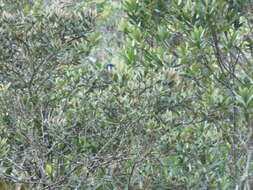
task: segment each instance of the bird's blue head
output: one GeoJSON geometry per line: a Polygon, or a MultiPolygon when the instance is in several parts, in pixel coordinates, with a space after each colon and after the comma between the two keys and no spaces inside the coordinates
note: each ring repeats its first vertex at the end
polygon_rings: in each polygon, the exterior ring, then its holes
{"type": "Polygon", "coordinates": [[[115,65],[111,63],[107,63],[106,65],[106,69],[111,70],[115,65]]]}

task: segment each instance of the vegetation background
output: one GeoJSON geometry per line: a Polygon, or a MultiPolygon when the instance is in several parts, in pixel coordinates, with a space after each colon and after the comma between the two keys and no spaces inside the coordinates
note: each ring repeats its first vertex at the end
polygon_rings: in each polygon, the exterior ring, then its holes
{"type": "Polygon", "coordinates": [[[253,116],[253,0],[87,0],[58,0],[54,1],[26,0],[0,0],[0,190],[12,189],[17,190],[54,190],[58,189],[67,190],[137,190],[141,189],[154,190],[253,190],[253,184],[253,116]],[[105,66],[109,62],[116,65],[110,72],[105,66]]]}

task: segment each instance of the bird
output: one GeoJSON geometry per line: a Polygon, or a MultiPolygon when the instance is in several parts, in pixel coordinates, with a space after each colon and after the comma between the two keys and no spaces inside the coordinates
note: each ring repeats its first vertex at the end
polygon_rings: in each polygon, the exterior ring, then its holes
{"type": "Polygon", "coordinates": [[[110,72],[115,65],[111,63],[107,63],[106,66],[106,70],[110,72]]]}
{"type": "Polygon", "coordinates": [[[110,78],[110,73],[115,65],[111,63],[107,63],[105,66],[105,67],[101,73],[100,74],[101,79],[105,81],[106,82],[108,82],[110,78]]]}

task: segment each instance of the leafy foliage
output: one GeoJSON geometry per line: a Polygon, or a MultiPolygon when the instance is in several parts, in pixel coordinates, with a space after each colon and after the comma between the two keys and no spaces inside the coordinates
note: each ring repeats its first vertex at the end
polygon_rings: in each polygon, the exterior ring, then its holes
{"type": "MultiPolygon", "coordinates": [[[[176,158],[171,164],[174,168],[169,169],[167,173],[175,179],[169,183],[175,184],[175,188],[190,189],[250,189],[251,178],[248,167],[251,161],[251,150],[250,145],[252,134],[251,130],[252,126],[251,117],[252,113],[251,101],[251,78],[252,52],[242,44],[248,44],[248,39],[252,39],[252,20],[248,18],[252,13],[249,8],[251,4],[244,1],[171,1],[135,1],[125,1],[125,6],[129,19],[129,24],[124,26],[124,31],[129,37],[129,41],[122,52],[126,62],[130,65],[137,65],[145,69],[149,67],[160,68],[172,68],[179,72],[187,88],[183,91],[189,99],[185,108],[176,111],[177,114],[184,117],[186,121],[179,128],[176,123],[183,120],[180,116],[170,128],[177,126],[172,133],[162,133],[167,142],[174,134],[178,134],[178,138],[169,144],[171,146],[176,145],[167,154],[166,159],[176,158]]],[[[164,176],[164,182],[169,177],[164,176]]]]}
{"type": "Polygon", "coordinates": [[[252,104],[253,100],[252,79],[253,47],[252,2],[244,0],[225,1],[221,0],[176,1],[126,0],[121,2],[115,1],[75,1],[57,2],[48,4],[38,1],[3,2],[1,6],[0,29],[0,108],[0,177],[5,180],[2,184],[25,189],[174,189],[225,189],[247,190],[252,189],[252,104]],[[111,71],[104,69],[103,64],[109,60],[116,66],[111,71]]]}

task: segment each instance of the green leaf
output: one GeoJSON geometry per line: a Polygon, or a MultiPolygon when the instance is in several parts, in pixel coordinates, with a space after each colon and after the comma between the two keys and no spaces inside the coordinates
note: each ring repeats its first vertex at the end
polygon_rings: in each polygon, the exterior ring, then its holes
{"type": "Polygon", "coordinates": [[[46,171],[48,175],[52,175],[53,169],[52,165],[50,164],[46,164],[46,171]]]}
{"type": "Polygon", "coordinates": [[[247,107],[247,103],[245,102],[243,97],[239,95],[236,95],[236,99],[238,103],[242,105],[242,106],[246,108],[247,107]]]}

